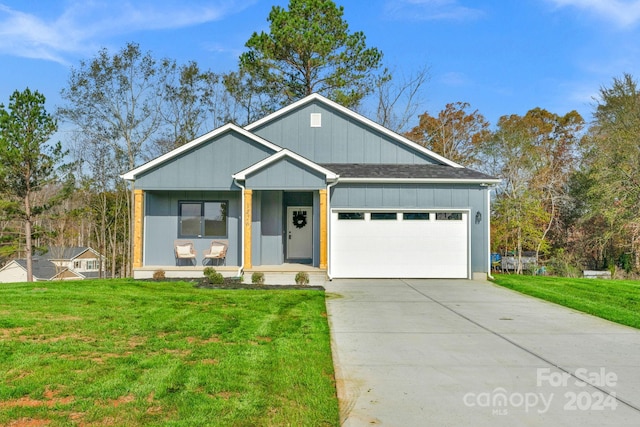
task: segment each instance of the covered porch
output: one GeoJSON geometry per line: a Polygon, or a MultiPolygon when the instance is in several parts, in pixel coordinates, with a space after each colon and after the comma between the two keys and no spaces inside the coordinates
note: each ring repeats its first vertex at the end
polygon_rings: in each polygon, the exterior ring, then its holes
{"type": "Polygon", "coordinates": [[[202,254],[212,241],[223,240],[228,244],[226,263],[212,266],[225,277],[237,277],[243,274],[248,283],[253,272],[262,272],[266,276],[293,273],[304,271],[316,274],[324,280],[326,276],[328,252],[327,211],[327,197],[325,189],[292,191],[244,189],[230,192],[203,192],[196,194],[181,192],[160,192],[135,190],[134,242],[134,279],[152,279],[154,272],[162,270],[167,278],[202,278],[204,268],[202,254]],[[227,229],[226,236],[193,236],[187,239],[193,242],[197,255],[193,262],[186,265],[173,257],[175,239],[185,239],[180,233],[182,220],[180,206],[185,205],[184,200],[224,200],[227,229]]]}

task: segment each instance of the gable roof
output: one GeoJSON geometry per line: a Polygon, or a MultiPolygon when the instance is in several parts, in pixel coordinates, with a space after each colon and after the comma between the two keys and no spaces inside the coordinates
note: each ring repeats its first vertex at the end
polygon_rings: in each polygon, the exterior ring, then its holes
{"type": "Polygon", "coordinates": [[[148,162],[120,176],[123,179],[131,181],[135,180],[136,176],[140,174],[172,159],[216,137],[228,132],[236,132],[274,151],[281,151],[282,147],[272,143],[232,123],[229,123],[206,134],[199,137],[194,140],[148,162]]]}
{"type": "Polygon", "coordinates": [[[381,133],[408,147],[413,150],[421,153],[443,164],[457,168],[463,168],[463,166],[452,161],[418,144],[357,113],[317,93],[314,93],[293,103],[246,126],[245,129],[251,131],[288,113],[314,101],[318,101],[329,107],[334,109],[356,121],[381,133]]]}
{"type": "MultiPolygon", "coordinates": [[[[82,276],[75,272],[64,267],[64,268],[57,266],[49,260],[34,256],[32,261],[32,272],[34,279],[45,280],[51,280],[59,276],[64,276],[69,274],[73,276],[82,277],[82,276]]],[[[26,259],[17,259],[12,261],[26,271],[26,259]]]]}
{"type": "Polygon", "coordinates": [[[439,183],[474,183],[495,184],[501,181],[496,178],[468,168],[443,165],[399,164],[341,164],[322,164],[322,166],[339,174],[341,182],[407,182],[416,183],[420,182],[439,183]]]}
{"type": "Polygon", "coordinates": [[[333,181],[337,179],[338,175],[332,171],[302,156],[287,149],[283,149],[259,162],[233,175],[232,178],[240,180],[245,180],[247,176],[267,166],[284,158],[290,158],[324,175],[328,181],[333,181]]]}
{"type": "Polygon", "coordinates": [[[41,255],[41,257],[50,260],[72,260],[80,256],[86,252],[89,251],[96,255],[97,258],[99,255],[96,251],[89,247],[49,247],[47,252],[41,255]]]}

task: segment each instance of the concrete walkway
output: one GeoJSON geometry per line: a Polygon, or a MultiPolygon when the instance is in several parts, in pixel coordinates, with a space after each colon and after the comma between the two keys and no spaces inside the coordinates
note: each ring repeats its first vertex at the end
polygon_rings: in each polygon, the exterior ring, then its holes
{"type": "Polygon", "coordinates": [[[343,426],[581,426],[640,426],[640,331],[622,326],[514,292],[486,282],[459,280],[335,280],[324,284],[328,294],[327,304],[343,426]],[[592,385],[578,379],[588,379],[592,385]]]}

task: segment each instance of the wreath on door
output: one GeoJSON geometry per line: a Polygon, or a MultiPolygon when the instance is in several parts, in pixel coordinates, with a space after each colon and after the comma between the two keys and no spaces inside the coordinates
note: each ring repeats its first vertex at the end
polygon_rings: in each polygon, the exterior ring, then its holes
{"type": "Polygon", "coordinates": [[[307,223],[307,218],[306,211],[294,211],[293,214],[293,223],[296,228],[300,229],[305,227],[307,223]]]}

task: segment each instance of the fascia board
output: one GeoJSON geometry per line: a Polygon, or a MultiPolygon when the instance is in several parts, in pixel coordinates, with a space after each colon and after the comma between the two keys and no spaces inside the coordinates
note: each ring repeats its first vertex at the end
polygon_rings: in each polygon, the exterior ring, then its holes
{"type": "Polygon", "coordinates": [[[247,176],[285,157],[291,158],[316,171],[325,175],[326,179],[331,180],[335,180],[340,176],[333,172],[298,154],[286,149],[282,149],[282,150],[239,172],[233,175],[232,178],[239,180],[245,180],[247,176]]]}
{"type": "Polygon", "coordinates": [[[487,185],[498,184],[502,181],[499,179],[464,179],[442,178],[340,178],[338,183],[397,183],[401,184],[412,183],[434,183],[457,184],[483,184],[487,185]]]}

